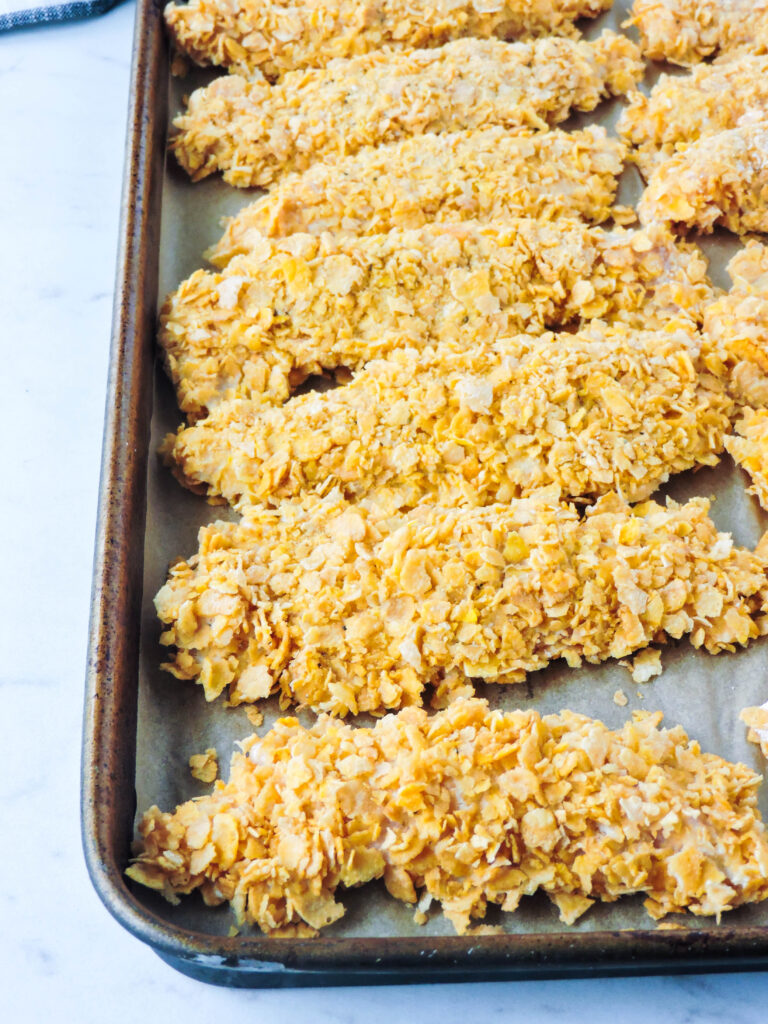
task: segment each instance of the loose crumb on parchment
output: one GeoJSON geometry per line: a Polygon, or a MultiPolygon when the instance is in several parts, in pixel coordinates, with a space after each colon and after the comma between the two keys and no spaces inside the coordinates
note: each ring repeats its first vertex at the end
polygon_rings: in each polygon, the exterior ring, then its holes
{"type": "Polygon", "coordinates": [[[213,782],[216,778],[218,774],[218,756],[215,748],[209,748],[202,754],[191,755],[189,762],[190,774],[196,779],[202,782],[209,783],[213,782]]]}

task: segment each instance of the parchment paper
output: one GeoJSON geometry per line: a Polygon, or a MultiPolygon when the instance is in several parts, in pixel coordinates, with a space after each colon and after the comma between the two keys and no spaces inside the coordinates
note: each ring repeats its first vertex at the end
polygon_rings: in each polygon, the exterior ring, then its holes
{"type": "MultiPolygon", "coordinates": [[[[222,700],[206,705],[201,686],[178,681],[158,668],[166,652],[158,643],[160,630],[151,599],[164,582],[170,560],[195,553],[198,527],[213,520],[236,518],[225,506],[214,507],[179,486],[158,459],[150,457],[141,650],[136,786],[139,815],[153,803],[166,810],[211,788],[191,778],[188,766],[189,755],[217,747],[223,778],[236,742],[254,732],[243,708],[228,709],[222,700]]],[[[536,708],[544,714],[567,708],[600,719],[615,729],[637,709],[662,710],[667,725],[681,724],[705,749],[763,772],[764,762],[757,747],[746,742],[746,729],[737,716],[742,708],[768,700],[768,638],[736,653],[713,656],[693,650],[685,640],[662,648],[663,675],[639,687],[626,669],[613,661],[575,671],[560,663],[530,676],[526,684],[477,688],[496,708],[536,708]],[[619,688],[629,697],[627,707],[616,706],[612,695],[619,688]]],[[[164,182],[159,291],[161,298],[204,262],[201,253],[221,236],[220,218],[233,214],[259,193],[229,188],[217,176],[193,185],[170,157],[164,182]]],[[[679,475],[660,491],[682,501],[699,494],[716,498],[711,514],[719,529],[731,531],[737,544],[753,547],[768,527],[768,518],[745,492],[747,478],[725,454],[718,467],[679,475]]],[[[452,927],[435,908],[425,926],[413,924],[413,909],[388,896],[381,882],[338,894],[347,908],[346,916],[322,933],[330,937],[421,936],[428,945],[429,936],[454,934],[452,927]]],[[[139,885],[135,894],[157,913],[177,925],[210,934],[226,934],[234,919],[228,907],[209,909],[195,893],[175,908],[139,885]]],[[[516,914],[503,914],[491,907],[485,921],[514,934],[566,931],[548,900],[540,895],[524,900],[516,914]]],[[[593,907],[569,932],[657,927],[642,908],[642,896],[593,907]]],[[[155,384],[152,449],[182,421],[169,381],[158,367],[155,384]]],[[[724,233],[699,240],[709,259],[712,279],[720,287],[729,287],[724,265],[741,243],[733,236],[724,233]]],[[[181,110],[182,96],[215,77],[212,71],[194,71],[186,79],[170,81],[170,111],[181,110]]],[[[768,923],[768,902],[727,913],[722,927],[768,923]]],[[[620,113],[621,101],[608,101],[591,114],[574,117],[565,127],[597,122],[611,128],[620,113]]],[[[594,38],[604,27],[619,28],[631,0],[619,0],[612,11],[587,27],[585,34],[594,38]]],[[[622,180],[618,201],[634,205],[643,186],[634,168],[627,169],[622,180]]],[[[266,717],[261,734],[279,714],[275,698],[260,705],[266,717]]],[[[644,89],[652,85],[661,71],[681,71],[650,64],[644,89]]],[[[768,787],[763,787],[760,810],[768,819],[768,787]]],[[[675,920],[694,929],[703,920],[688,916],[675,920]]],[[[299,715],[309,725],[312,714],[299,715]]]]}

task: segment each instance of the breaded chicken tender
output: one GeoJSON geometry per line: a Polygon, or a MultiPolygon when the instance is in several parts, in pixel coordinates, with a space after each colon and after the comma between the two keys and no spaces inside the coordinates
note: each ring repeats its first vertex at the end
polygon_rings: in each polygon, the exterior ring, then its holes
{"type": "Polygon", "coordinates": [[[691,65],[716,52],[725,53],[747,46],[754,50],[768,48],[768,0],[635,0],[630,23],[635,25],[640,32],[642,53],[651,59],[664,60],[683,65],[691,65]]]}
{"type": "Polygon", "coordinates": [[[220,405],[211,416],[168,437],[164,454],[183,483],[240,506],[338,489],[351,501],[369,497],[388,509],[410,508],[425,498],[445,504],[503,502],[554,483],[566,498],[593,498],[614,489],[633,502],[647,497],[671,475],[697,465],[715,465],[735,409],[720,380],[708,374],[701,356],[701,336],[689,326],[671,324],[657,332],[598,324],[577,334],[522,335],[459,349],[444,345],[419,351],[407,348],[368,363],[347,385],[325,393],[311,392],[274,409],[240,400],[220,405]]]}
{"type": "Polygon", "coordinates": [[[571,220],[548,223],[528,219],[504,223],[439,225],[360,238],[339,238],[298,234],[282,240],[263,239],[247,254],[234,257],[221,274],[198,270],[167,299],[161,314],[160,342],[182,411],[196,418],[229,398],[249,398],[280,404],[306,375],[341,366],[352,368],[404,344],[421,347],[437,339],[471,347],[488,338],[597,318],[614,319],[655,327],[683,314],[698,322],[714,296],[706,276],[706,263],[697,247],[677,244],[666,229],[606,232],[571,220]]]}
{"type": "Polygon", "coordinates": [[[402,516],[389,516],[364,502],[353,506],[338,497],[281,503],[276,509],[247,508],[240,523],[220,522],[200,529],[198,554],[174,565],[154,604],[165,627],[161,642],[177,650],[165,668],[181,679],[198,681],[211,701],[228,688],[232,703],[254,702],[276,691],[284,702],[340,715],[374,712],[422,703],[425,687],[435,687],[434,701],[441,704],[469,690],[467,679],[513,684],[561,657],[572,667],[626,656],[664,638],[688,636],[693,646],[714,654],[768,633],[766,561],[746,550],[734,547],[730,535],[716,532],[704,498],[664,507],[652,501],[631,507],[615,495],[604,496],[581,517],[573,504],[559,503],[556,487],[526,498],[480,508],[447,508],[428,503],[402,516]]]}
{"type": "Polygon", "coordinates": [[[352,59],[332,61],[325,69],[290,72],[277,86],[231,74],[192,94],[187,111],[176,118],[172,150],[194,181],[221,170],[227,183],[243,187],[269,185],[283,173],[306,170],[313,162],[350,155],[364,147],[382,145],[412,136],[493,126],[542,128],[564,120],[574,110],[592,110],[605,95],[627,93],[643,73],[638,49],[628,38],[607,32],[594,42],[555,38],[510,44],[495,40],[462,39],[437,49],[395,53],[380,51],[352,59]]]}
{"type": "Polygon", "coordinates": [[[738,60],[722,61],[698,66],[687,76],[662,75],[647,97],[639,91],[633,91],[617,125],[618,132],[632,148],[629,157],[637,162],[643,175],[648,178],[658,164],[702,137],[736,127],[743,115],[756,110],[768,111],[768,57],[744,52],[738,60]]]}
{"type": "Polygon", "coordinates": [[[288,176],[265,195],[230,219],[223,237],[206,255],[217,267],[224,267],[233,257],[259,246],[262,236],[282,237],[298,232],[320,234],[327,231],[357,235],[383,234],[394,228],[419,228],[429,223],[473,220],[482,224],[523,216],[549,220],[570,216],[599,224],[613,215],[625,220],[629,211],[612,207],[624,158],[624,145],[607,135],[603,127],[590,126],[580,132],[508,130],[499,127],[410,138],[386,146],[362,149],[355,155],[327,163],[318,163],[302,174],[288,176]]]}
{"type": "Polygon", "coordinates": [[[373,50],[435,47],[461,37],[510,39],[554,33],[577,34],[572,23],[581,17],[594,17],[611,6],[613,0],[431,0],[306,0],[299,4],[293,0],[193,0],[185,5],[169,4],[165,10],[165,21],[176,47],[200,65],[220,65],[248,76],[257,70],[273,80],[288,71],[309,67],[322,67],[334,58],[353,57],[373,50]]]}
{"type": "Polygon", "coordinates": [[[723,226],[736,233],[745,234],[753,231],[768,232],[768,109],[761,120],[700,139],[656,168],[638,204],[638,213],[641,223],[666,222],[682,228],[695,228],[703,232],[711,232],[715,226],[723,226]]]}
{"type": "Polygon", "coordinates": [[[128,877],[161,893],[172,902],[198,888],[207,904],[230,902],[239,924],[255,924],[265,933],[308,935],[344,916],[345,907],[335,899],[336,890],[382,878],[391,895],[424,910],[435,900],[460,934],[493,903],[514,912],[523,896],[542,890],[557,907],[564,924],[572,924],[596,901],[611,901],[634,892],[646,894],[645,908],[654,919],[686,910],[698,915],[714,915],[768,897],[768,844],[756,801],[760,777],[745,767],[704,752],[679,727],[660,729],[661,714],[637,714],[617,732],[595,720],[567,711],[542,717],[537,711],[490,711],[485,701],[464,699],[432,717],[414,708],[384,718],[372,728],[358,728],[323,717],[306,730],[295,718],[280,719],[264,737],[252,736],[233,757],[228,782],[217,782],[211,794],[185,803],[169,814],[152,807],[142,817],[137,857],[127,871],[128,877]]]}
{"type": "Polygon", "coordinates": [[[707,308],[704,320],[705,360],[711,373],[726,382],[730,395],[738,405],[757,408],[768,407],[768,247],[753,240],[732,258],[727,268],[733,282],[732,289],[707,308]]]}

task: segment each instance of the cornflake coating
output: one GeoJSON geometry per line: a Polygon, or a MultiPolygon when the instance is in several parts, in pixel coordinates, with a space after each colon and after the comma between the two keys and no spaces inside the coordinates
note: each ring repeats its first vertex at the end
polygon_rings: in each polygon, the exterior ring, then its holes
{"type": "Polygon", "coordinates": [[[692,327],[673,323],[658,332],[640,331],[619,324],[610,329],[599,323],[581,333],[503,338],[466,349],[442,345],[424,350],[402,349],[367,364],[350,383],[326,393],[310,392],[277,408],[241,401],[220,404],[210,417],[169,436],[162,450],[183,483],[241,506],[338,488],[349,501],[369,497],[390,510],[413,506],[425,498],[445,505],[502,503],[555,483],[565,498],[590,498],[615,489],[632,502],[646,498],[672,474],[697,465],[715,465],[735,409],[721,382],[708,374],[701,356],[701,337],[692,327]]]}
{"type": "Polygon", "coordinates": [[[345,907],[335,900],[335,890],[382,878],[391,896],[423,909],[435,899],[460,934],[494,902],[507,912],[516,910],[522,897],[542,889],[559,909],[561,921],[571,925],[596,901],[612,902],[622,895],[645,893],[645,908],[653,918],[687,910],[696,915],[714,915],[768,896],[768,845],[756,802],[760,777],[745,767],[702,752],[680,727],[660,729],[661,714],[640,714],[615,732],[596,720],[567,711],[543,717],[537,711],[490,712],[485,701],[463,700],[431,718],[416,708],[385,717],[371,729],[357,728],[323,717],[307,730],[294,718],[281,719],[262,739],[252,736],[232,758],[229,782],[217,782],[211,794],[183,804],[170,814],[151,807],[140,822],[137,856],[127,876],[162,893],[171,903],[198,888],[207,904],[230,902],[238,920],[275,935],[308,934],[343,917],[345,907]]]}
{"type": "Polygon", "coordinates": [[[580,17],[594,17],[611,6],[613,0],[432,0],[428,3],[411,0],[305,0],[298,6],[294,0],[193,0],[188,5],[169,4],[164,11],[166,24],[176,47],[200,65],[221,65],[248,75],[258,70],[272,80],[289,71],[305,67],[319,67],[338,57],[350,58],[374,50],[441,46],[450,40],[467,36],[486,38],[496,36],[504,39],[553,33],[577,34],[572,23],[580,17]]]}
{"type": "Polygon", "coordinates": [[[697,66],[690,74],[683,76],[662,75],[648,96],[633,90],[617,124],[617,131],[631,147],[629,157],[637,162],[644,176],[648,178],[659,163],[700,138],[736,127],[743,115],[755,110],[768,111],[768,57],[744,52],[736,59],[697,66]]]}
{"type": "Polygon", "coordinates": [[[352,506],[337,497],[281,503],[277,509],[249,508],[240,523],[217,523],[200,530],[198,555],[174,565],[154,604],[166,627],[160,642],[177,649],[166,668],[178,678],[198,681],[211,701],[228,687],[231,703],[254,702],[278,691],[284,707],[292,703],[340,715],[374,712],[422,703],[427,685],[438,705],[469,691],[468,679],[512,684],[561,657],[572,667],[629,655],[655,641],[687,635],[693,645],[717,654],[768,632],[766,563],[714,529],[705,499],[664,507],[652,502],[631,507],[613,494],[600,499],[581,519],[575,505],[557,502],[555,490],[483,508],[450,509],[426,504],[405,515],[391,517],[365,504],[352,506]]]}
{"type": "Polygon", "coordinates": [[[730,393],[737,405],[757,408],[768,407],[768,247],[753,240],[733,257],[727,268],[733,282],[733,288],[706,309],[704,322],[705,360],[711,373],[726,382],[730,393]]]}
{"type": "Polygon", "coordinates": [[[198,270],[167,299],[161,314],[160,344],[183,411],[195,418],[231,398],[252,398],[275,403],[285,401],[294,385],[310,374],[340,366],[354,368],[405,343],[419,347],[438,339],[470,347],[488,338],[597,318],[618,319],[654,328],[683,313],[698,322],[714,295],[706,276],[706,262],[696,246],[676,244],[672,235],[661,226],[645,231],[605,231],[574,221],[543,222],[525,219],[499,224],[434,225],[359,238],[297,234],[285,239],[263,239],[247,254],[234,257],[222,273],[198,270]]]}
{"type": "Polygon", "coordinates": [[[625,93],[643,74],[638,48],[627,38],[607,31],[593,43],[552,37],[525,43],[462,39],[437,49],[395,53],[380,51],[352,59],[332,61],[325,69],[290,72],[278,85],[234,75],[224,76],[192,94],[186,113],[174,119],[178,130],[171,147],[184,168],[196,181],[220,169],[229,183],[239,187],[266,186],[288,171],[302,171],[318,160],[349,155],[366,146],[378,146],[411,136],[493,126],[542,128],[566,119],[572,110],[591,110],[607,95],[625,93]]]}
{"type": "Polygon", "coordinates": [[[607,136],[604,127],[591,126],[579,132],[510,130],[499,127],[405,139],[387,146],[361,149],[357,154],[327,163],[316,164],[303,174],[287,176],[266,195],[244,208],[228,221],[225,234],[206,256],[218,267],[224,267],[234,256],[259,247],[262,236],[281,237],[300,231],[317,235],[327,231],[361,235],[384,233],[393,228],[419,228],[429,223],[473,220],[484,223],[524,216],[550,220],[570,216],[598,223],[616,214],[625,218],[627,210],[612,207],[625,152],[623,144],[607,136]]]}
{"type": "Polygon", "coordinates": [[[746,46],[754,50],[768,47],[768,0],[635,0],[630,24],[634,24],[640,32],[642,53],[651,59],[664,60],[683,65],[693,64],[717,51],[723,53],[746,46]]]}
{"type": "Polygon", "coordinates": [[[764,757],[768,758],[768,701],[762,705],[743,709],[739,717],[748,727],[747,740],[759,745],[764,757]]]}
{"type": "Polygon", "coordinates": [[[663,163],[654,171],[638,205],[638,215],[642,223],[665,222],[710,233],[717,224],[740,234],[756,231],[768,232],[768,120],[764,119],[703,138],[663,163]]]}

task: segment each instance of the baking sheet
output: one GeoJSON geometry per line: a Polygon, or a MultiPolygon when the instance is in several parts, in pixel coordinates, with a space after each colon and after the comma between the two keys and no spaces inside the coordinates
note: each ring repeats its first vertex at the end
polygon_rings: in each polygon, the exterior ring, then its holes
{"type": "MultiPolygon", "coordinates": [[[[137,810],[140,814],[154,803],[166,810],[211,788],[190,777],[188,757],[215,746],[224,778],[235,743],[254,732],[243,708],[227,708],[222,700],[207,705],[201,686],[179,681],[158,668],[167,651],[159,645],[160,628],[151,599],[165,581],[169,561],[197,550],[197,528],[215,519],[237,518],[226,506],[212,507],[202,498],[182,489],[156,458],[150,457],[141,638],[136,777],[137,810]]],[[[534,708],[545,714],[567,709],[598,718],[617,729],[635,709],[662,710],[667,725],[681,724],[705,749],[763,772],[764,762],[757,747],[747,742],[739,711],[768,699],[768,642],[767,638],[745,650],[713,657],[681,641],[662,647],[663,675],[639,687],[626,669],[615,662],[573,670],[561,662],[530,676],[524,685],[478,687],[477,693],[499,709],[534,708]],[[621,688],[628,698],[626,708],[615,705],[612,695],[621,688]]],[[[193,185],[170,157],[166,165],[162,204],[159,296],[163,296],[203,263],[201,253],[221,235],[220,220],[250,202],[258,192],[233,189],[214,177],[193,185]]],[[[746,478],[726,454],[718,467],[676,476],[661,492],[682,501],[699,494],[715,499],[711,514],[719,529],[731,531],[737,544],[753,547],[768,527],[768,517],[746,492],[746,478]]],[[[434,906],[426,926],[413,924],[413,909],[389,897],[380,881],[356,890],[338,891],[347,915],[321,934],[329,938],[414,936],[429,944],[429,936],[454,935],[452,926],[434,906]]],[[[567,930],[559,921],[556,908],[541,894],[524,900],[516,914],[503,914],[493,906],[484,921],[516,934],[552,933],[657,928],[642,907],[642,897],[626,898],[613,904],[597,905],[567,930]]],[[[226,935],[235,920],[228,907],[207,908],[196,893],[174,907],[144,887],[134,886],[134,894],[149,909],[170,923],[208,935],[226,935]]],[[[158,366],[155,380],[152,449],[182,421],[169,383],[158,366]]],[[[728,287],[725,264],[741,243],[723,233],[702,241],[714,283],[728,287]]],[[[180,110],[183,96],[215,77],[215,72],[196,70],[186,78],[169,81],[170,111],[180,110]]],[[[721,928],[768,924],[768,901],[725,914],[721,928]]],[[[621,110],[620,100],[606,102],[592,114],[575,116],[564,127],[596,122],[612,128],[621,110]]],[[[630,2],[620,0],[612,11],[587,27],[586,36],[592,38],[606,27],[619,28],[630,2]]],[[[628,168],[622,180],[618,201],[634,206],[643,186],[635,169],[628,168]]],[[[259,705],[265,716],[262,734],[280,714],[275,697],[259,705]]],[[[710,919],[680,916],[674,920],[684,927],[713,926],[710,919]]],[[[644,88],[650,87],[662,69],[650,65],[644,88]]],[[[763,815],[768,820],[768,790],[766,786],[759,801],[763,815]]],[[[309,712],[298,715],[308,725],[314,717],[309,712]]]]}

